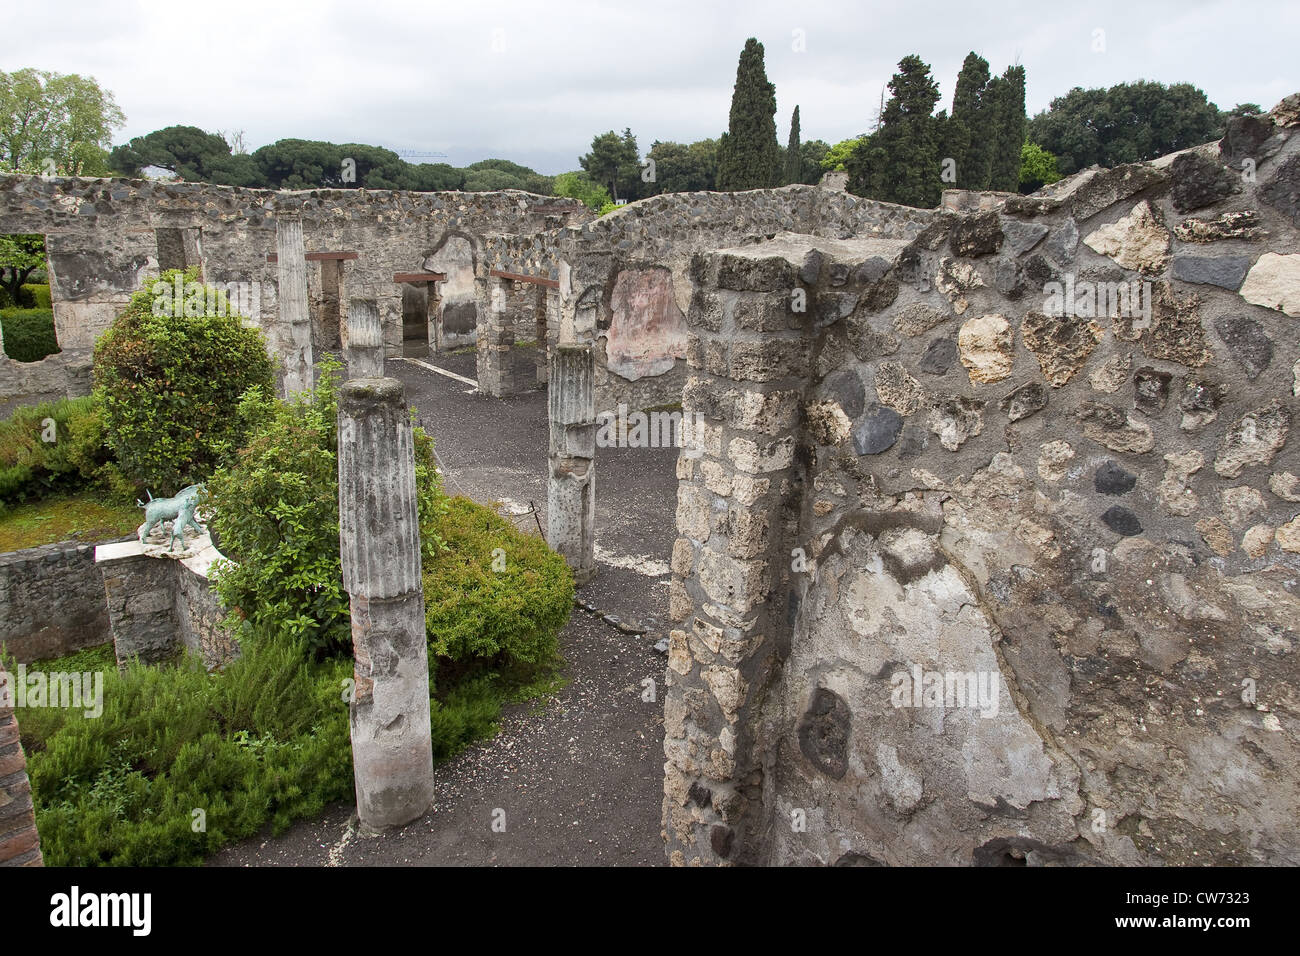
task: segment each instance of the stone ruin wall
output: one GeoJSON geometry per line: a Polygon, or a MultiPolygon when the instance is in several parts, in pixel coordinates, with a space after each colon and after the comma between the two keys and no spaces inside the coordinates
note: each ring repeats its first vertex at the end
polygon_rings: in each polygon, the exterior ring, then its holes
{"type": "Polygon", "coordinates": [[[266,259],[276,248],[276,218],[288,214],[302,217],[306,252],[356,252],[358,258],[340,261],[338,288],[323,288],[323,279],[333,263],[307,262],[314,354],[338,350],[346,333],[347,302],[354,297],[378,302],[387,352],[402,354],[402,286],[394,281],[395,274],[444,271],[448,276],[444,295],[459,336],[447,346],[472,344],[479,313],[485,311],[489,269],[501,269],[557,277],[558,265],[543,235],[594,215],[577,201],[510,191],[491,193],[419,193],[361,190],[267,191],[204,184],[12,175],[0,177],[0,233],[43,233],[46,237],[57,338],[63,352],[37,363],[19,363],[1,358],[0,399],[59,397],[89,391],[89,355],[96,339],[145,280],[169,265],[199,265],[207,283],[257,282],[260,294],[260,324],[273,348],[277,342],[277,264],[266,259]],[[331,299],[335,325],[323,319],[326,303],[331,299]]]}
{"type": "Polygon", "coordinates": [[[687,313],[691,299],[690,260],[700,251],[758,240],[786,230],[820,236],[876,235],[909,238],[919,232],[936,213],[867,200],[838,191],[805,186],[735,193],[715,192],[665,194],[636,202],[591,222],[561,230],[557,240],[560,257],[566,267],[561,285],[564,341],[594,344],[596,411],[615,411],[620,403],[633,410],[678,403],[686,379],[687,313]]]}
{"type": "Polygon", "coordinates": [[[684,409],[705,414],[701,457],[680,456],[665,727],[665,836],[673,864],[1297,864],[1300,571],[1300,442],[1291,434],[1300,405],[1300,135],[1293,97],[1266,119],[1234,119],[1225,140],[1151,163],[1083,173],[1040,195],[1009,198],[997,209],[936,216],[915,239],[819,239],[790,234],[693,258],[684,409]],[[1151,314],[1046,316],[1046,283],[1151,283],[1151,314]],[[982,709],[928,695],[933,674],[973,675],[989,693],[982,709]],[[796,289],[807,295],[807,312],[791,311],[796,289]]]}

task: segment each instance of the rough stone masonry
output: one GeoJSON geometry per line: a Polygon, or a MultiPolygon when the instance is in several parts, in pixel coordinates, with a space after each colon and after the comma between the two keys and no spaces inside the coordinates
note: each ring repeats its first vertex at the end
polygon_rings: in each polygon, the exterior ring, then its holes
{"type": "Polygon", "coordinates": [[[1300,95],[1262,117],[1233,118],[1224,140],[1148,163],[1086,171],[1038,195],[1006,198],[967,214],[938,213],[915,237],[820,237],[790,232],[693,256],[683,406],[705,417],[704,456],[680,458],[665,725],[664,831],[673,864],[1300,864],[1300,699],[1300,447],[1292,433],[1300,403],[1300,95]]]}

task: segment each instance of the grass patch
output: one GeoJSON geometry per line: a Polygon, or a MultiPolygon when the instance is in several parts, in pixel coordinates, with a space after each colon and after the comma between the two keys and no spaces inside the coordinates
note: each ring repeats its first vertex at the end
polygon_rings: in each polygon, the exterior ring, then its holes
{"type": "Polygon", "coordinates": [[[115,670],[117,665],[114,644],[110,641],[97,646],[86,648],[58,658],[36,661],[28,666],[28,671],[41,670],[52,673],[65,672],[87,673],[93,671],[104,671],[115,670]]]}
{"type": "Polygon", "coordinates": [[[143,519],[140,508],[114,503],[106,503],[93,495],[84,493],[71,493],[13,506],[0,515],[0,553],[25,549],[72,539],[93,542],[122,537],[135,532],[143,519]]]}

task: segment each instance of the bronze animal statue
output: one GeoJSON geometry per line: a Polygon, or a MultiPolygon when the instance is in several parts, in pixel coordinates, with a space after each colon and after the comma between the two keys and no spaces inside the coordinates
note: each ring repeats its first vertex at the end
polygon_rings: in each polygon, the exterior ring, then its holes
{"type": "Polygon", "coordinates": [[[144,543],[154,528],[169,519],[173,522],[171,535],[168,541],[168,551],[172,552],[175,541],[179,540],[184,551],[186,544],[184,537],[184,529],[187,525],[193,528],[197,534],[202,534],[204,529],[193,517],[202,485],[197,484],[186,487],[171,498],[154,499],[150,496],[148,502],[140,502],[137,498],[137,504],[145,509],[145,522],[139,533],[140,542],[144,543]]]}

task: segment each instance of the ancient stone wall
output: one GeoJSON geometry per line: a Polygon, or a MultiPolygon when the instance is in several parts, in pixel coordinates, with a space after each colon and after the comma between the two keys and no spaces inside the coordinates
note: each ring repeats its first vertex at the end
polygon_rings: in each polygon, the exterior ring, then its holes
{"type": "MultiPolygon", "coordinates": [[[[301,215],[306,254],[356,252],[355,259],[310,259],[307,272],[314,355],[338,348],[346,334],[340,304],[358,297],[378,302],[388,353],[401,354],[403,339],[401,274],[441,273],[447,276],[444,300],[450,348],[472,342],[478,313],[485,308],[478,284],[492,267],[555,277],[558,265],[543,235],[594,215],[577,201],[513,191],[489,193],[419,193],[361,190],[270,191],[187,183],[10,175],[0,177],[0,233],[46,234],[56,332],[63,355],[23,370],[26,380],[0,382],[0,399],[50,390],[36,367],[52,363],[55,371],[70,363],[87,366],[87,352],[145,278],[171,267],[199,266],[207,283],[246,283],[241,302],[270,334],[277,322],[277,266],[266,258],[276,250],[276,216],[301,215]]],[[[87,386],[84,373],[79,380],[51,374],[69,395],[87,386]]]]}
{"type": "Polygon", "coordinates": [[[969,864],[1300,864],[1297,630],[1300,614],[1300,446],[1290,433],[1300,404],[1300,117],[1291,98],[1270,117],[1232,120],[1225,140],[1149,163],[1083,173],[1049,191],[964,215],[938,214],[914,239],[830,240],[788,234],[694,258],[684,409],[705,415],[699,458],[680,457],[666,724],[665,826],[672,863],[969,864]]]}
{"type": "Polygon", "coordinates": [[[69,541],[0,555],[0,645],[20,663],[57,658],[87,647],[97,646],[111,639],[103,586],[94,559],[94,545],[69,541]]]}
{"type": "Polygon", "coordinates": [[[908,238],[917,234],[937,213],[886,204],[812,186],[793,186],[770,190],[666,194],[631,204],[589,223],[561,230],[557,242],[564,265],[561,275],[561,342],[594,344],[597,410],[614,411],[620,403],[636,409],[677,402],[685,382],[686,314],[692,292],[688,271],[691,257],[699,251],[757,240],[785,231],[837,238],[853,235],[908,238]]]}

